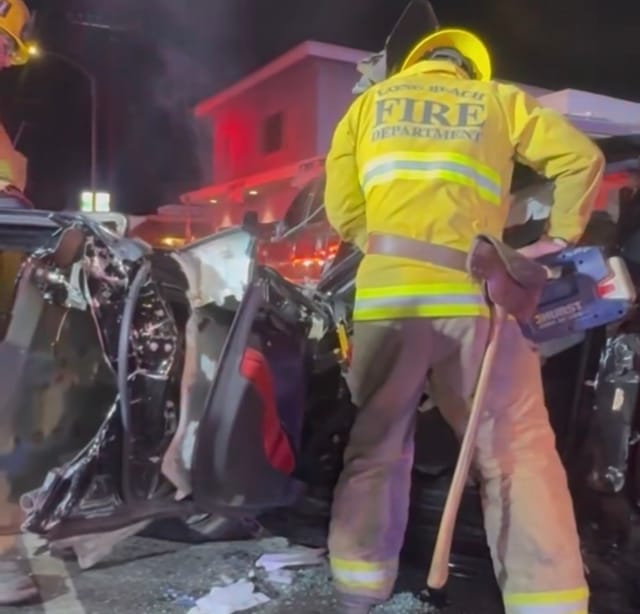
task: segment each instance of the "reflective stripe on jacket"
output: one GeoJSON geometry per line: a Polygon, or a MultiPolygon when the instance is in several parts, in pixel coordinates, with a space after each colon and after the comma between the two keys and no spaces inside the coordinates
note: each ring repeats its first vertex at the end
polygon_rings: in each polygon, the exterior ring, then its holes
{"type": "Polygon", "coordinates": [[[362,321],[396,318],[464,316],[488,316],[488,307],[476,284],[470,283],[452,283],[448,284],[432,284],[397,286],[387,286],[379,288],[357,288],[354,311],[354,319],[362,321]]]}
{"type": "MultiPolygon", "coordinates": [[[[600,185],[604,163],[600,149],[559,114],[541,107],[536,100],[512,85],[468,80],[454,64],[444,61],[423,61],[366,91],[356,99],[336,129],[326,161],[327,176],[325,202],[328,219],[343,240],[357,244],[365,253],[368,233],[388,233],[468,251],[475,236],[483,232],[501,238],[508,215],[510,184],[516,159],[555,181],[549,235],[572,242],[582,236],[600,185]]],[[[461,316],[486,313],[486,308],[480,304],[481,290],[464,272],[451,270],[431,263],[371,253],[362,260],[357,277],[356,319],[419,316],[461,316]],[[449,292],[449,285],[468,288],[463,292],[449,292]]]]}
{"type": "Polygon", "coordinates": [[[365,199],[374,187],[400,179],[424,181],[439,179],[461,185],[475,191],[478,197],[489,203],[500,205],[502,201],[502,192],[501,179],[498,173],[467,156],[451,153],[436,154],[421,152],[404,151],[375,157],[364,165],[360,181],[365,199]]]}

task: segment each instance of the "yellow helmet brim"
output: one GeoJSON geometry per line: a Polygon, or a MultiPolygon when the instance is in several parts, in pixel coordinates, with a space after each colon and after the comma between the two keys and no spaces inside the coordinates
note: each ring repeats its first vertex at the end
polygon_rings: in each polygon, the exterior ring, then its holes
{"type": "Polygon", "coordinates": [[[10,38],[14,42],[15,50],[13,53],[11,61],[11,66],[18,66],[26,64],[30,58],[29,47],[25,42],[18,38],[11,32],[4,28],[0,27],[0,33],[10,38]]]}
{"type": "Polygon", "coordinates": [[[414,47],[405,60],[401,70],[403,70],[415,64],[422,59],[429,53],[437,48],[448,47],[457,49],[460,53],[471,61],[476,71],[478,80],[489,81],[492,76],[492,64],[490,54],[486,46],[476,35],[464,30],[456,29],[441,29],[424,38],[414,47]]]}
{"type": "Polygon", "coordinates": [[[20,66],[26,64],[29,60],[31,56],[29,52],[29,47],[21,41],[17,41],[17,47],[11,62],[12,66],[20,66]]]}
{"type": "Polygon", "coordinates": [[[30,37],[29,33],[32,25],[30,12],[24,0],[5,0],[2,4],[2,10],[0,13],[0,32],[12,40],[15,48],[11,60],[11,65],[15,66],[26,64],[30,57],[28,41],[30,37]]]}

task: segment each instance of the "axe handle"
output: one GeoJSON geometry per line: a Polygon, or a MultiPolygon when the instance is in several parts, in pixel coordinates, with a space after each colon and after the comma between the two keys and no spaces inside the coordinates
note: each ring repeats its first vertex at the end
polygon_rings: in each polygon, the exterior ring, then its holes
{"type": "Polygon", "coordinates": [[[498,307],[493,307],[491,332],[482,362],[480,373],[470,412],[469,419],[461,445],[451,485],[448,493],[439,528],[427,580],[427,587],[435,591],[442,589],[448,581],[450,556],[454,530],[457,517],[473,456],[481,416],[483,412],[491,373],[497,352],[499,339],[502,327],[506,318],[504,311],[498,307]]]}

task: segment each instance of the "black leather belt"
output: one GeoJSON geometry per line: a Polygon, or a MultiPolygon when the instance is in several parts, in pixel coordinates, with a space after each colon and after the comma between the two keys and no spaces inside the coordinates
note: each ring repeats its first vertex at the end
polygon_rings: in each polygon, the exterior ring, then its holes
{"type": "Polygon", "coordinates": [[[427,262],[435,265],[467,272],[467,264],[468,254],[461,250],[401,236],[378,233],[372,233],[368,235],[367,254],[392,256],[427,262]]]}

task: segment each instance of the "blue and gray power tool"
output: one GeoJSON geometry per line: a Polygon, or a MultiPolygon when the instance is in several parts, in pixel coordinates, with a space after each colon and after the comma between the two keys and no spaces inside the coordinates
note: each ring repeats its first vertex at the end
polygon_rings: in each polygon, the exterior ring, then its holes
{"type": "Polygon", "coordinates": [[[534,342],[541,343],[560,338],[618,321],[626,317],[635,304],[636,291],[624,261],[617,256],[607,257],[604,250],[599,247],[573,247],[538,259],[549,271],[549,280],[545,286],[536,312],[530,322],[522,326],[524,334],[534,342]]]}

